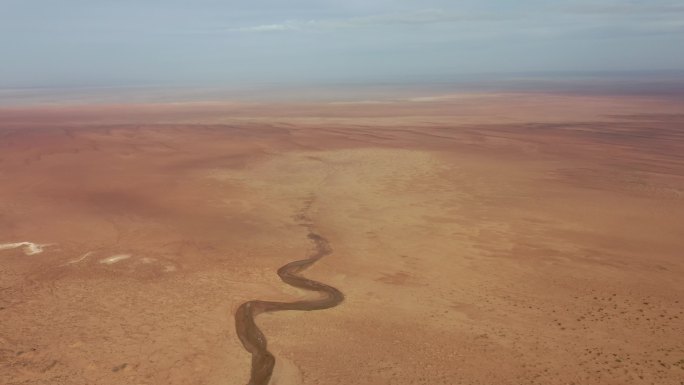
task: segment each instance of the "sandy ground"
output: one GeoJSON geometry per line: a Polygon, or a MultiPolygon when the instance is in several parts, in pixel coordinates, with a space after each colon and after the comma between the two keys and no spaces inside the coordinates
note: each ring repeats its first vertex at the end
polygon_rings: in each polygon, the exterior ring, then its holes
{"type": "Polygon", "coordinates": [[[241,303],[253,299],[288,301],[310,298],[310,294],[280,282],[276,268],[309,254],[312,246],[298,219],[302,211],[334,250],[303,275],[338,288],[346,297],[340,306],[322,311],[261,314],[257,320],[277,361],[271,384],[577,384],[640,384],[679,385],[684,383],[684,121],[682,101],[641,97],[514,94],[478,94],[352,104],[207,104],[0,108],[0,384],[246,384],[251,360],[235,334],[234,313],[241,303]]]}

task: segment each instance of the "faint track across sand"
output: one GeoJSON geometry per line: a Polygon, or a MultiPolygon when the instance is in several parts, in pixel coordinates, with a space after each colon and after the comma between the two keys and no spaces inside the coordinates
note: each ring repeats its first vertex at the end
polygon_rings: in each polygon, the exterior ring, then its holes
{"type": "Polygon", "coordinates": [[[314,244],[314,251],[305,259],[294,261],[279,268],[277,272],[282,281],[294,287],[317,292],[323,295],[318,299],[289,302],[281,302],[254,300],[243,303],[236,311],[235,318],[237,334],[245,349],[252,354],[251,374],[248,385],[265,385],[269,383],[275,363],[275,358],[272,353],[268,351],[266,338],[255,322],[255,317],[261,313],[288,310],[295,310],[306,311],[328,309],[336,306],[344,300],[344,295],[336,288],[298,275],[322,258],[332,253],[332,249],[326,239],[313,231],[311,226],[306,226],[309,230],[308,237],[314,244]]]}

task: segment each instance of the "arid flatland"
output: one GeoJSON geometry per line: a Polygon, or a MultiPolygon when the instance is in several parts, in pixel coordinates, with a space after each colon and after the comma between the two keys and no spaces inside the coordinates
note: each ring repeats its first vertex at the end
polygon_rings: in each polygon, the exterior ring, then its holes
{"type": "Polygon", "coordinates": [[[283,283],[275,272],[283,265],[316,253],[309,234],[324,237],[331,250],[300,275],[341,290],[345,302],[326,310],[261,313],[256,319],[276,360],[271,384],[382,384],[468,385],[637,384],[682,385],[684,371],[684,101],[671,97],[572,95],[513,93],[455,95],[357,103],[207,103],[0,108],[0,384],[176,384],[245,385],[250,377],[251,358],[235,332],[235,312],[249,300],[293,302],[315,300],[318,295],[283,283]]]}

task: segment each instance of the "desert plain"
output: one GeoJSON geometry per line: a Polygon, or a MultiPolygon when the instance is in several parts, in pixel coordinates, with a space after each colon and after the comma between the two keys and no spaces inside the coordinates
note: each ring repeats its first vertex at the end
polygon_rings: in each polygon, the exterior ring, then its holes
{"type": "Polygon", "coordinates": [[[320,245],[310,234],[324,238],[329,251],[300,275],[338,289],[345,297],[339,305],[323,310],[261,313],[255,318],[276,361],[269,384],[406,384],[483,385],[684,384],[684,99],[675,96],[562,94],[544,92],[451,94],[353,102],[215,102],[97,105],[17,106],[0,108],[0,384],[104,384],[225,385],[249,383],[252,361],[236,332],[235,314],[245,301],[314,301],[320,294],[289,286],[275,273],[282,265],[311,256],[320,245]]]}

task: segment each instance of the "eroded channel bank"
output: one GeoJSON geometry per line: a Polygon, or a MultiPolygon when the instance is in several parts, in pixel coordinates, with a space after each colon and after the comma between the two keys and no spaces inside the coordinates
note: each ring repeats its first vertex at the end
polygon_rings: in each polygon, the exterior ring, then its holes
{"type": "Polygon", "coordinates": [[[278,269],[278,274],[282,281],[292,286],[322,294],[318,299],[304,300],[289,302],[282,302],[253,300],[243,303],[236,312],[235,317],[237,334],[246,350],[252,354],[251,374],[248,385],[266,385],[270,381],[275,363],[275,358],[267,347],[267,340],[255,322],[256,316],[262,313],[289,310],[295,310],[306,311],[328,309],[336,306],[344,300],[344,295],[337,289],[329,285],[305,278],[298,274],[322,258],[332,253],[332,249],[326,239],[309,228],[308,238],[314,243],[314,251],[305,259],[294,261],[287,264],[278,269]]]}

